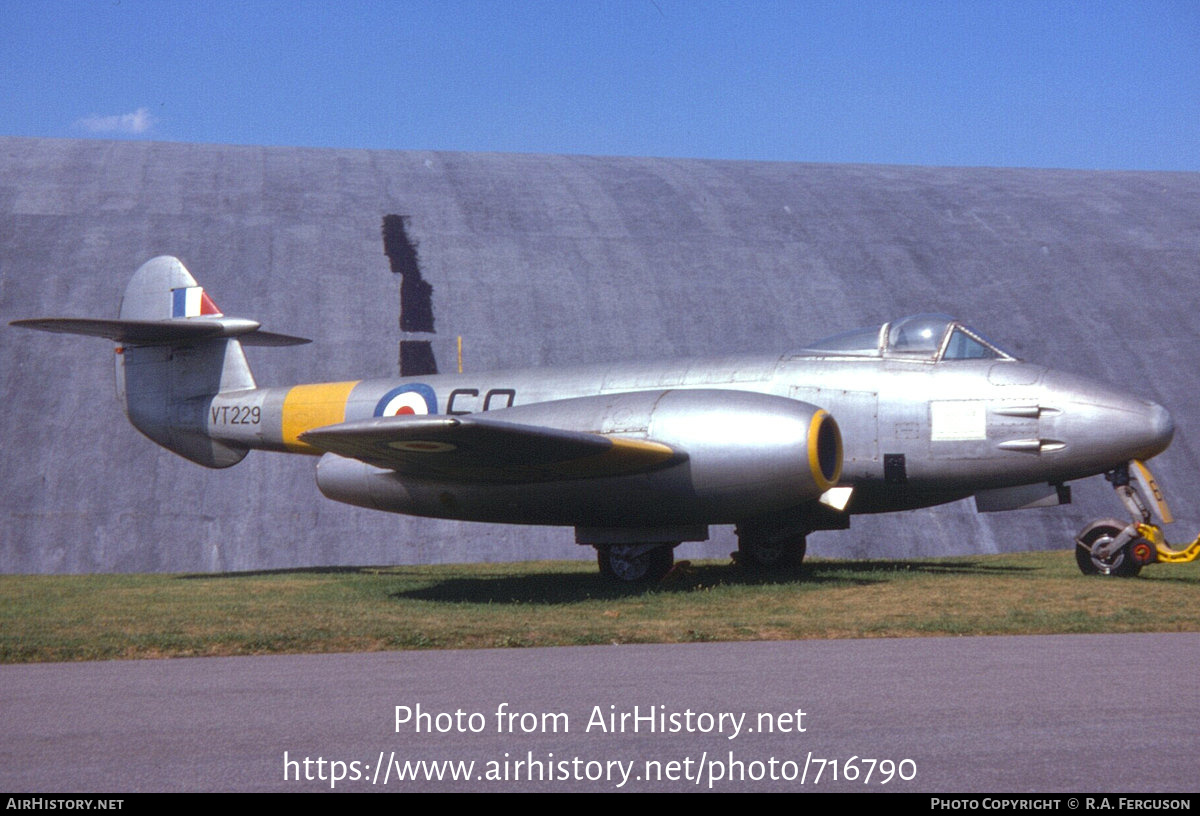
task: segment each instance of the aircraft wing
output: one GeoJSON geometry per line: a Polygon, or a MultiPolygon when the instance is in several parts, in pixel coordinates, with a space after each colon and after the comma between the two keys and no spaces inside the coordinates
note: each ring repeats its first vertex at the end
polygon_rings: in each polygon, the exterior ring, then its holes
{"type": "Polygon", "coordinates": [[[318,449],[351,458],[407,476],[423,478],[437,478],[476,483],[516,483],[617,476],[643,472],[685,460],[686,454],[658,442],[511,423],[474,414],[461,416],[407,415],[355,421],[310,430],[299,435],[300,440],[318,449]]]}

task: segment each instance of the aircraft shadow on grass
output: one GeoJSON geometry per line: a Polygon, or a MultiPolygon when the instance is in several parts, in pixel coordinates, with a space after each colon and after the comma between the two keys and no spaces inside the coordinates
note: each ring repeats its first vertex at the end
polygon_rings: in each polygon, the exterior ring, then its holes
{"type": "Polygon", "coordinates": [[[794,586],[798,588],[826,585],[865,586],[889,582],[905,575],[923,574],[972,575],[1020,574],[1035,568],[994,565],[971,561],[958,562],[881,560],[865,562],[816,561],[807,563],[790,573],[762,572],[732,568],[724,564],[694,564],[682,562],[660,582],[641,586],[604,581],[594,574],[551,572],[513,576],[457,577],[439,581],[428,586],[394,593],[393,598],[447,602],[556,604],[633,597],[649,593],[687,593],[724,586],[794,586]]]}

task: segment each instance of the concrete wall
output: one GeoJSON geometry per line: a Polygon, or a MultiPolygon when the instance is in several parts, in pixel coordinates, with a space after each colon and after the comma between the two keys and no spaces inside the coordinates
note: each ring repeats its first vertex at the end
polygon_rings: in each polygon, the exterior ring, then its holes
{"type": "MultiPolygon", "coordinates": [[[[1176,443],[1154,464],[1180,518],[1176,540],[1195,535],[1200,467],[1194,436],[1200,424],[1194,356],[1200,319],[1200,174],[817,165],[638,158],[363,151],[0,138],[0,318],[112,315],[134,268],[156,254],[178,255],[227,313],[261,320],[267,329],[313,337],[311,347],[248,350],[260,385],[397,374],[401,342],[427,347],[443,370],[454,369],[455,336],[463,336],[467,369],[784,350],[830,333],[922,310],[955,313],[1024,357],[1142,391],[1174,412],[1176,443]],[[403,333],[398,318],[403,280],[410,305],[424,294],[431,312],[403,333]],[[402,216],[403,232],[384,253],[385,217],[402,216]]],[[[230,471],[208,472],[150,444],[126,424],[113,395],[111,347],[106,341],[41,334],[0,327],[0,374],[6,407],[0,414],[0,571],[240,570],[310,565],[592,557],[574,545],[571,530],[502,527],[412,519],[341,506],[319,496],[310,458],[256,453],[230,471]]],[[[911,556],[1066,547],[1076,528],[1097,515],[1122,515],[1107,485],[1097,479],[1075,484],[1075,506],[978,517],[969,502],[910,514],[855,519],[852,530],[813,535],[814,554],[911,556]]],[[[682,547],[684,557],[725,555],[735,544],[730,530],[714,527],[715,541],[682,547]]]]}

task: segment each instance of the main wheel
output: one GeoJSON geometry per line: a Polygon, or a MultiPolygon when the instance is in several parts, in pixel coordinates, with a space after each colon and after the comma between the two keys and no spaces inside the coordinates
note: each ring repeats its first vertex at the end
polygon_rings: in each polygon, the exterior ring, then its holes
{"type": "Polygon", "coordinates": [[[762,537],[744,534],[738,537],[738,562],[750,568],[779,570],[798,568],[806,555],[806,535],[798,535],[771,537],[762,537]]]}
{"type": "Polygon", "coordinates": [[[1105,558],[1095,553],[1098,548],[1109,543],[1121,533],[1125,526],[1115,521],[1106,520],[1089,526],[1079,537],[1075,552],[1078,568],[1086,575],[1109,575],[1123,577],[1132,577],[1138,575],[1142,566],[1133,554],[1133,549],[1141,539],[1133,539],[1118,551],[1105,558]]]}
{"type": "Polygon", "coordinates": [[[597,559],[601,574],[606,577],[626,583],[655,583],[661,580],[671,569],[674,564],[674,549],[672,545],[657,546],[647,550],[644,545],[630,544],[617,544],[604,547],[597,547],[597,559]]]}

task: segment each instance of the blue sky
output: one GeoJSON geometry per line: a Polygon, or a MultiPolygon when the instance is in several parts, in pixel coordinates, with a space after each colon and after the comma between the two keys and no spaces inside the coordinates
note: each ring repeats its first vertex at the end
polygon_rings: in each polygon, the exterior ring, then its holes
{"type": "Polygon", "coordinates": [[[804,2],[665,0],[296,2],[135,0],[0,0],[0,135],[338,147],[638,155],[815,162],[1177,170],[1200,171],[1200,1],[972,2],[804,2]]]}

